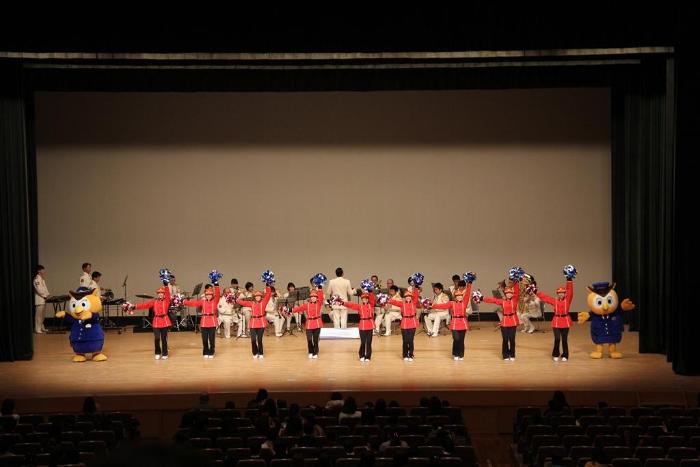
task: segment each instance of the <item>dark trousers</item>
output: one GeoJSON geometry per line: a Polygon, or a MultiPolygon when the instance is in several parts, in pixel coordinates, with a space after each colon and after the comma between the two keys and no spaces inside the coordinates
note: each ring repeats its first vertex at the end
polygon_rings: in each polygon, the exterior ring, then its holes
{"type": "Polygon", "coordinates": [[[414,338],[416,330],[415,329],[401,329],[403,344],[403,358],[414,358],[414,338]]]}
{"type": "Polygon", "coordinates": [[[212,327],[206,327],[200,329],[201,333],[203,349],[203,355],[214,355],[215,349],[215,334],[216,328],[212,327]]]}
{"type": "Polygon", "coordinates": [[[263,355],[263,339],[265,328],[250,328],[252,351],[253,355],[263,355]]]}
{"type": "Polygon", "coordinates": [[[465,343],[464,345],[466,334],[466,330],[452,330],[453,345],[452,346],[452,355],[458,357],[464,357],[465,347],[465,343]]]}
{"type": "Polygon", "coordinates": [[[516,327],[515,326],[511,327],[501,327],[502,341],[502,354],[503,358],[515,358],[515,345],[516,327]]]}
{"type": "Polygon", "coordinates": [[[361,343],[359,351],[359,357],[362,358],[371,359],[372,351],[372,338],[373,330],[361,330],[359,331],[361,343]]]}
{"type": "Polygon", "coordinates": [[[158,355],[168,356],[168,345],[167,341],[168,337],[168,328],[154,328],[153,330],[154,334],[155,354],[158,355]],[[161,343],[162,345],[162,351],[161,348],[161,343]]]}
{"type": "Polygon", "coordinates": [[[568,340],[569,328],[553,328],[554,338],[555,338],[554,343],[552,354],[553,357],[560,357],[560,342],[561,340],[562,348],[563,352],[561,353],[561,357],[568,359],[569,355],[568,344],[568,340]]]}
{"type": "Polygon", "coordinates": [[[307,329],[306,333],[308,352],[310,354],[317,355],[319,352],[319,340],[321,328],[315,329],[307,329]]]}

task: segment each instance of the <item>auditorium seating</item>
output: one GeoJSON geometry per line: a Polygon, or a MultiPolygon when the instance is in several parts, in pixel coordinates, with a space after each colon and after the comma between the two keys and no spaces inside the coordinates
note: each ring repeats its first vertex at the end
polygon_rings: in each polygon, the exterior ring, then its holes
{"type": "Polygon", "coordinates": [[[672,406],[641,406],[628,409],[621,407],[576,407],[564,410],[564,413],[548,414],[546,410],[538,407],[524,407],[517,409],[514,421],[514,446],[523,464],[541,466],[553,456],[562,458],[563,465],[570,466],[584,465],[595,453],[602,453],[612,467],[634,467],[694,465],[700,464],[700,428],[699,424],[700,412],[697,408],[688,409],[672,406]]]}

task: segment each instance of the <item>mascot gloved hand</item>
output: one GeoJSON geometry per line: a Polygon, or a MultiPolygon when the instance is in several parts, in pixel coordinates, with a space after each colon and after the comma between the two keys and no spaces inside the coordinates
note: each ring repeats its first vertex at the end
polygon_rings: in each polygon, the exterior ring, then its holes
{"type": "Polygon", "coordinates": [[[620,343],[624,329],[624,322],[621,311],[629,311],[636,307],[630,299],[625,299],[620,303],[615,289],[616,283],[597,282],[588,287],[589,293],[587,297],[587,301],[590,311],[578,313],[578,324],[583,323],[591,319],[591,338],[596,347],[595,351],[590,353],[590,357],[596,359],[602,358],[605,344],[607,345],[609,357],[617,359],[622,358],[622,354],[617,350],[616,345],[620,343]]]}
{"type": "Polygon", "coordinates": [[[54,315],[59,318],[65,318],[71,325],[70,342],[75,354],[72,360],[76,362],[83,362],[87,361],[86,354],[92,354],[92,360],[98,362],[107,360],[107,356],[102,351],[104,340],[104,334],[99,322],[99,314],[102,310],[101,300],[96,289],[89,289],[81,287],[76,291],[70,291],[71,298],[68,305],[68,311],[59,311],[54,315]]]}

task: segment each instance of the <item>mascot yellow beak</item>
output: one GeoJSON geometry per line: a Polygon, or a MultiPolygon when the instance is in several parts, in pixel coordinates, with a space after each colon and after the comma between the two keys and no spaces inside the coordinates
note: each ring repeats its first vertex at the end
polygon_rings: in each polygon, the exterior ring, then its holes
{"type": "Polygon", "coordinates": [[[602,305],[603,311],[607,313],[609,309],[609,305],[606,303],[605,303],[602,305]]]}

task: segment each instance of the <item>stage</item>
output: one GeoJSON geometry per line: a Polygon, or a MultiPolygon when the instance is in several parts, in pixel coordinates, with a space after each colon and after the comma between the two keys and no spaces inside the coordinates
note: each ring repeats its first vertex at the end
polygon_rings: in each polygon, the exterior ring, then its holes
{"type": "Polygon", "coordinates": [[[513,362],[500,359],[501,337],[493,322],[485,322],[467,335],[465,361],[455,361],[450,357],[451,337],[446,333],[435,339],[419,333],[415,341],[415,362],[404,362],[401,357],[401,334],[373,338],[373,361],[364,364],[358,361],[359,340],[321,340],[319,359],[308,360],[304,335],[264,336],[265,359],[252,359],[249,339],[216,339],[216,359],[202,359],[200,335],[192,332],[169,333],[170,359],[154,360],[152,333],[108,332],[105,345],[106,362],[72,363],[67,334],[48,334],[35,336],[35,360],[0,364],[0,384],[3,396],[19,399],[19,409],[36,411],[79,410],[81,397],[95,395],[105,409],[149,413],[159,413],[151,432],[158,434],[169,431],[168,414],[176,420],[181,412],[195,403],[197,392],[208,391],[217,407],[232,399],[238,406],[244,406],[258,388],[265,387],[276,397],[306,403],[324,403],[330,390],[356,394],[359,402],[383,397],[407,405],[414,405],[422,394],[435,393],[464,408],[471,430],[478,432],[508,432],[514,407],[545,404],[554,389],[565,390],[572,405],[594,404],[602,399],[611,404],[630,406],[641,403],[695,405],[695,398],[700,389],[700,378],[675,375],[663,355],[638,353],[638,333],[626,332],[619,348],[624,356],[621,360],[590,358],[589,324],[575,325],[570,336],[570,361],[554,363],[550,356],[553,336],[546,322],[538,325],[547,331],[517,335],[517,359],[513,362]]]}

